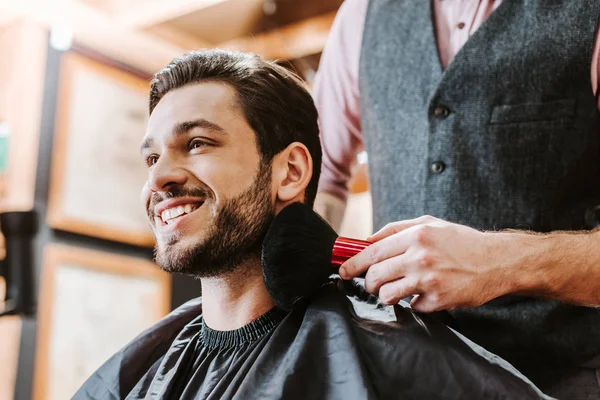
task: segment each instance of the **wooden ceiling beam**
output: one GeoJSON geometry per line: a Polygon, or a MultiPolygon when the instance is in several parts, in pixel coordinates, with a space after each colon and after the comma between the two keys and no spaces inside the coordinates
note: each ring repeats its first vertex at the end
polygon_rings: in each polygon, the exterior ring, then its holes
{"type": "Polygon", "coordinates": [[[170,0],[153,0],[146,2],[135,2],[129,6],[116,11],[114,17],[122,24],[134,28],[148,28],[177,18],[204,9],[224,2],[229,0],[180,0],[176,1],[170,0]]]}
{"type": "Polygon", "coordinates": [[[173,28],[167,25],[162,25],[160,26],[156,26],[149,29],[147,31],[160,37],[187,50],[196,50],[204,48],[215,47],[207,42],[199,39],[194,36],[184,32],[176,28],[173,28]]]}
{"type": "Polygon", "coordinates": [[[68,10],[54,8],[52,2],[41,2],[37,0],[22,0],[16,1],[0,0],[0,14],[6,10],[26,19],[32,20],[50,29],[57,23],[66,24],[72,29],[73,41],[90,48],[110,58],[145,72],[154,73],[167,65],[174,58],[186,52],[186,49],[149,32],[143,32],[119,24],[108,15],[82,3],[74,1],[68,3],[68,10]]]}
{"type": "Polygon", "coordinates": [[[266,59],[286,59],[291,60],[314,54],[320,53],[323,49],[327,40],[336,12],[332,12],[314,17],[273,30],[258,35],[245,37],[222,43],[218,47],[226,49],[250,52],[256,53],[261,55],[266,59]]]}

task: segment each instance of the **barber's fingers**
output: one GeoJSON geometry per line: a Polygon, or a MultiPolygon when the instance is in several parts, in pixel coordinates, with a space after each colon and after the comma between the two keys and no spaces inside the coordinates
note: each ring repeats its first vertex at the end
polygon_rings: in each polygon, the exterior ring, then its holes
{"type": "Polygon", "coordinates": [[[410,303],[412,308],[416,311],[424,313],[429,313],[448,309],[435,293],[424,294],[420,288],[419,283],[417,279],[410,276],[387,283],[382,286],[379,291],[379,297],[382,302],[389,305],[398,304],[400,300],[415,295],[410,303]]]}
{"type": "Polygon", "coordinates": [[[380,288],[378,296],[382,302],[389,305],[396,304],[402,299],[418,293],[418,281],[414,278],[409,276],[405,278],[399,279],[385,284],[380,288]]]}
{"type": "Polygon", "coordinates": [[[367,271],[365,278],[365,289],[370,293],[377,294],[382,286],[388,282],[402,278],[405,276],[409,266],[406,265],[406,254],[403,255],[392,257],[371,266],[367,271]]]}
{"type": "Polygon", "coordinates": [[[417,295],[412,299],[410,304],[412,308],[416,311],[424,313],[430,313],[443,310],[448,308],[438,300],[436,296],[432,295],[417,295]]]}
{"type": "Polygon", "coordinates": [[[436,218],[428,215],[427,215],[416,218],[408,220],[400,221],[389,223],[380,230],[366,239],[369,241],[372,242],[377,242],[385,238],[400,232],[417,225],[431,223],[440,220],[436,218]]]}
{"type": "Polygon", "coordinates": [[[408,247],[410,242],[408,235],[403,234],[399,234],[387,237],[378,242],[372,244],[353,257],[346,261],[339,269],[339,275],[344,279],[350,279],[361,275],[367,271],[371,266],[393,257],[397,256],[404,253],[408,247]]]}

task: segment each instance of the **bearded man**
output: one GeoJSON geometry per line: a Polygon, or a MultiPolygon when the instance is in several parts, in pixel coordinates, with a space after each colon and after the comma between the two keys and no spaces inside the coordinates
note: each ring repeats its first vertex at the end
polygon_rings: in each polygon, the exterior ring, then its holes
{"type": "Polygon", "coordinates": [[[156,242],[156,262],[167,272],[188,274],[201,279],[202,297],[188,302],[143,333],[106,362],[79,390],[74,399],[317,399],[425,398],[429,399],[488,398],[540,399],[545,396],[506,362],[461,339],[444,325],[401,306],[385,307],[351,284],[335,280],[325,285],[315,296],[298,303],[290,313],[276,308],[264,284],[261,263],[261,243],[272,218],[286,206],[297,201],[313,205],[320,173],[321,153],[316,109],[309,93],[292,73],[255,55],[214,50],[185,54],[155,75],[150,92],[150,120],[140,153],[148,168],[148,180],[142,194],[156,242]]]}

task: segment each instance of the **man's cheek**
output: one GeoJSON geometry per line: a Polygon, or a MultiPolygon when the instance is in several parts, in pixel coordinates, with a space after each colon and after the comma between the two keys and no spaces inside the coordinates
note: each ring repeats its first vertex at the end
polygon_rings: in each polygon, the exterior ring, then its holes
{"type": "Polygon", "coordinates": [[[146,182],[142,189],[140,200],[141,198],[141,203],[145,210],[147,211],[150,200],[150,193],[149,184],[150,183],[146,182]]]}

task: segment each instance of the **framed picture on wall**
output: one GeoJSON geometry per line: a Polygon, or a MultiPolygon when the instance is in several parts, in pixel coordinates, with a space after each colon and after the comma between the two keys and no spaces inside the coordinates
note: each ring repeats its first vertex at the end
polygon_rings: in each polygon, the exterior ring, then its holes
{"type": "Polygon", "coordinates": [[[38,321],[34,384],[34,400],[54,400],[71,398],[84,381],[110,357],[121,348],[168,313],[170,309],[170,276],[161,270],[152,261],[62,245],[49,245],[44,255],[38,311],[38,321]]]}
{"type": "Polygon", "coordinates": [[[101,238],[144,246],[152,246],[154,242],[143,205],[140,199],[140,193],[147,177],[147,170],[139,154],[139,147],[146,130],[148,110],[148,97],[149,81],[117,68],[106,65],[74,53],[66,53],[61,60],[57,106],[48,209],[48,224],[53,228],[101,238]]]}

